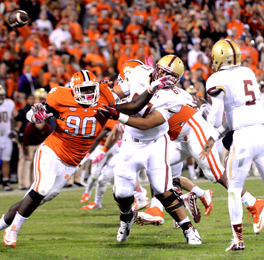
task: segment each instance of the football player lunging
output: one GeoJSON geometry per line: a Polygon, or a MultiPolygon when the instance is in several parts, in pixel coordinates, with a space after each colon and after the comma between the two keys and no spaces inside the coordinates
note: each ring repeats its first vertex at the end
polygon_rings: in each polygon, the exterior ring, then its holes
{"type": "MultiPolygon", "coordinates": [[[[214,142],[226,134],[223,140],[225,147],[229,148],[229,155],[226,162],[226,173],[228,181],[228,206],[233,234],[233,238],[230,246],[225,250],[244,250],[245,247],[243,237],[242,220],[243,210],[241,200],[241,193],[244,193],[243,186],[253,160],[254,161],[264,181],[264,129],[263,125],[264,121],[264,111],[261,103],[260,92],[255,75],[251,69],[240,66],[241,62],[241,52],[239,46],[234,41],[228,40],[220,40],[213,46],[212,53],[212,66],[215,73],[206,81],[206,88],[207,92],[212,98],[211,119],[214,126],[218,128],[215,135],[210,137],[201,153],[202,158],[208,155],[213,146],[214,142]],[[226,120],[222,126],[224,112],[226,120]]],[[[263,208],[264,204],[262,200],[257,200],[252,196],[250,204],[254,206],[247,206],[253,217],[253,230],[258,235],[264,226],[264,212],[263,208]]]]}
{"type": "Polygon", "coordinates": [[[113,89],[120,98],[130,95],[131,102],[115,106],[116,109],[107,106],[99,111],[103,115],[116,119],[127,125],[123,136],[123,140],[119,156],[119,163],[115,166],[114,171],[115,184],[114,187],[114,196],[120,209],[120,217],[121,221],[117,236],[117,241],[122,242],[126,241],[130,233],[131,226],[137,217],[137,212],[131,209],[134,201],[133,192],[136,184],[137,174],[140,169],[146,169],[147,175],[156,198],[160,200],[166,210],[179,224],[189,244],[202,244],[198,231],[192,225],[187,215],[184,207],[184,203],[179,194],[173,187],[168,155],[169,151],[169,138],[167,134],[169,129],[168,120],[173,114],[179,112],[181,106],[185,103],[185,99],[180,89],[174,87],[180,79],[184,70],[183,62],[179,58],[174,55],[167,55],[162,58],[154,69],[146,65],[137,66],[129,76],[129,80],[113,89]],[[165,86],[168,88],[155,93],[148,104],[144,107],[139,108],[133,101],[136,97],[148,89],[149,93],[154,93],[153,88],[159,88],[159,86],[165,86]],[[130,118],[128,115],[134,115],[130,118]]]}
{"type": "Polygon", "coordinates": [[[28,120],[35,123],[40,123],[48,119],[53,116],[57,118],[57,124],[54,131],[40,146],[35,154],[34,163],[34,175],[35,179],[31,187],[22,200],[11,206],[9,210],[0,220],[0,231],[7,226],[3,238],[3,243],[9,247],[15,247],[19,230],[21,226],[37,208],[41,204],[52,199],[57,196],[70,177],[74,174],[76,167],[87,153],[96,137],[101,131],[106,121],[105,118],[100,118],[97,114],[97,109],[103,104],[115,103],[115,98],[107,85],[99,85],[97,79],[94,74],[87,70],[83,70],[76,73],[71,79],[70,88],[60,87],[53,88],[47,95],[46,103],[43,104],[39,103],[35,104],[27,114],[28,120]]]}

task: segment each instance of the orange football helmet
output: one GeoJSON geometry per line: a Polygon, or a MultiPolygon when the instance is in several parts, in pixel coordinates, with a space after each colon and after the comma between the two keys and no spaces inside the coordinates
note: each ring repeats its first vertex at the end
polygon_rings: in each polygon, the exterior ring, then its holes
{"type": "Polygon", "coordinates": [[[144,63],[139,60],[133,59],[131,60],[129,60],[122,64],[122,66],[118,76],[117,83],[116,85],[118,85],[120,84],[127,78],[134,68],[140,65],[144,65],[144,63]]]}
{"type": "Polygon", "coordinates": [[[70,86],[72,90],[74,95],[74,99],[81,105],[96,106],[98,102],[99,98],[99,92],[100,92],[99,88],[99,84],[97,79],[95,75],[91,72],[87,70],[82,70],[76,73],[75,73],[71,79],[70,86]]]}

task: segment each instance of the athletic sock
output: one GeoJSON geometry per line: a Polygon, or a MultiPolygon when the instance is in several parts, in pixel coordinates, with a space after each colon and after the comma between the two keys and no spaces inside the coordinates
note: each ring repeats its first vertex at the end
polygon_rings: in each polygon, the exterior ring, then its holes
{"type": "Polygon", "coordinates": [[[243,195],[241,199],[242,199],[243,204],[247,207],[249,206],[253,206],[257,200],[254,196],[252,196],[247,190],[244,195],[243,195]]]}
{"type": "Polygon", "coordinates": [[[203,196],[205,191],[196,185],[194,185],[194,186],[190,192],[193,192],[199,197],[203,196]]]}
{"type": "Polygon", "coordinates": [[[20,229],[20,228],[22,225],[28,218],[26,218],[22,216],[17,212],[13,221],[11,225],[12,226],[16,225],[15,226],[16,229],[20,229]]]}
{"type": "Polygon", "coordinates": [[[0,218],[0,230],[1,230],[9,226],[8,223],[7,225],[4,219],[4,215],[5,216],[3,213],[1,220],[0,218]]]}

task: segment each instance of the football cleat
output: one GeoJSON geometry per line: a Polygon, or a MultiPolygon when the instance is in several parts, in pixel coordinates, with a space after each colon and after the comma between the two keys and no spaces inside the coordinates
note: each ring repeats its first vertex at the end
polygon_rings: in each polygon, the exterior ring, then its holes
{"type": "Polygon", "coordinates": [[[100,209],[103,207],[100,205],[98,205],[94,202],[90,202],[89,204],[81,207],[81,210],[89,210],[96,209],[100,209]]]}
{"type": "Polygon", "coordinates": [[[3,237],[3,242],[5,246],[10,247],[16,247],[16,242],[19,229],[17,229],[15,225],[11,225],[13,226],[9,226],[5,231],[3,237]]]}
{"type": "Polygon", "coordinates": [[[82,197],[80,201],[81,202],[87,202],[89,200],[90,196],[89,194],[85,192],[82,197]]]}
{"type": "MultiPolygon", "coordinates": [[[[257,200],[253,206],[251,206],[247,207],[248,211],[249,212],[247,213],[252,215],[253,221],[253,229],[255,234],[259,234],[262,230],[264,226],[264,200],[257,200]]],[[[248,219],[249,219],[249,215],[248,214],[248,219]]]]}
{"type": "Polygon", "coordinates": [[[120,242],[125,242],[130,234],[130,230],[133,223],[136,221],[137,217],[137,211],[131,211],[133,212],[133,216],[131,220],[127,221],[128,222],[121,221],[120,224],[117,234],[117,241],[120,242]]]}
{"type": "Polygon", "coordinates": [[[202,244],[202,242],[199,234],[197,230],[192,226],[190,226],[187,231],[186,229],[184,232],[184,235],[186,239],[188,244],[195,245],[202,244]]]}
{"type": "Polygon", "coordinates": [[[10,185],[9,182],[4,182],[3,185],[3,191],[13,191],[13,189],[10,185]]]}
{"type": "Polygon", "coordinates": [[[199,223],[201,219],[201,214],[199,208],[197,204],[197,197],[195,193],[191,192],[189,192],[189,193],[181,195],[181,197],[183,200],[186,207],[190,213],[193,218],[193,219],[195,223],[199,223]]]}
{"type": "Polygon", "coordinates": [[[213,208],[212,198],[213,194],[214,193],[210,190],[205,190],[205,192],[203,196],[199,197],[199,198],[205,207],[205,215],[209,215],[211,212],[213,208]]]}
{"type": "Polygon", "coordinates": [[[224,250],[227,251],[235,251],[244,250],[245,248],[245,246],[244,241],[237,241],[236,243],[235,239],[232,239],[230,243],[230,246],[224,250]]]}
{"type": "Polygon", "coordinates": [[[154,225],[159,226],[165,223],[164,218],[163,212],[156,206],[152,208],[148,208],[145,212],[139,212],[136,221],[136,223],[140,225],[154,225]]]}
{"type": "Polygon", "coordinates": [[[134,210],[138,211],[149,207],[149,204],[147,199],[143,200],[137,199],[135,202],[134,206],[133,206],[132,210],[134,210]]]}

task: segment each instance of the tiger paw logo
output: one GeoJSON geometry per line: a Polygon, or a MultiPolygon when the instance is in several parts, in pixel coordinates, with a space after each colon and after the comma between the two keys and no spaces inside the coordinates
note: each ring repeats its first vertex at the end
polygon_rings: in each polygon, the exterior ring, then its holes
{"type": "Polygon", "coordinates": [[[64,178],[67,179],[69,178],[69,174],[66,174],[64,178]]]}

